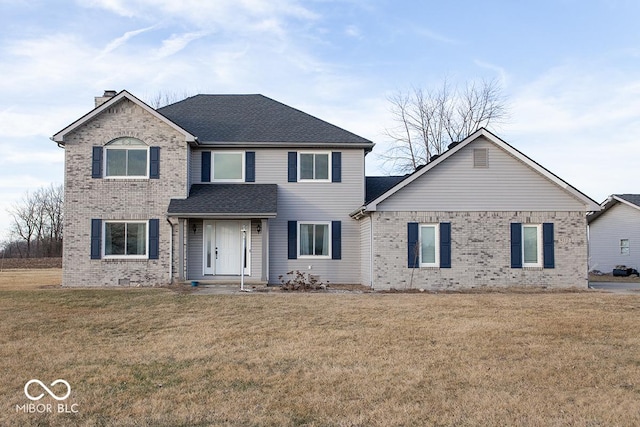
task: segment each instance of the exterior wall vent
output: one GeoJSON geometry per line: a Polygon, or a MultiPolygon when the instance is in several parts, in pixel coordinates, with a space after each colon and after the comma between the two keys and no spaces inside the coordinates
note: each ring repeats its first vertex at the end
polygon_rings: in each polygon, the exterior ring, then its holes
{"type": "Polygon", "coordinates": [[[487,168],[489,167],[488,162],[488,149],[484,148],[480,148],[482,149],[474,149],[473,152],[473,164],[474,168],[487,168]]]}

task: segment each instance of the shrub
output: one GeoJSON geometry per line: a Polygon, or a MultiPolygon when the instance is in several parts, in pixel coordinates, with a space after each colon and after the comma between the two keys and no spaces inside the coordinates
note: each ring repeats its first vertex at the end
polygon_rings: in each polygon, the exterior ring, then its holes
{"type": "Polygon", "coordinates": [[[282,285],[281,289],[285,291],[301,291],[326,289],[329,285],[320,281],[317,275],[306,274],[298,270],[287,272],[285,277],[280,274],[279,279],[282,285]]]}

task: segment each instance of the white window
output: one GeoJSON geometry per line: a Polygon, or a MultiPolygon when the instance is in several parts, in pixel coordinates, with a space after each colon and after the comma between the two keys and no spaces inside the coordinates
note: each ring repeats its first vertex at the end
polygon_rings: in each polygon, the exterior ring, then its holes
{"type": "Polygon", "coordinates": [[[440,240],[439,235],[439,224],[420,224],[420,234],[419,238],[420,246],[419,251],[420,267],[439,267],[439,244],[440,240]]]}
{"type": "Polygon", "coordinates": [[[298,163],[299,167],[298,173],[299,181],[330,181],[331,158],[330,153],[299,153],[299,159],[298,163]]]}
{"type": "Polygon", "coordinates": [[[299,236],[298,243],[298,257],[321,257],[330,258],[331,227],[329,222],[314,223],[310,222],[299,222],[298,225],[299,236]]]}
{"type": "Polygon", "coordinates": [[[149,148],[146,144],[139,140],[134,138],[118,138],[105,146],[105,165],[106,177],[113,178],[148,178],[149,148]]]}
{"type": "Polygon", "coordinates": [[[239,182],[244,181],[245,156],[243,152],[212,152],[211,182],[212,181],[239,182]]]}
{"type": "Polygon", "coordinates": [[[148,239],[147,231],[148,229],[146,221],[104,221],[104,242],[103,251],[105,258],[113,257],[116,258],[146,258],[148,253],[147,243],[148,239]]]}
{"type": "Polygon", "coordinates": [[[523,258],[523,267],[542,267],[542,225],[538,224],[522,224],[523,258]]]}
{"type": "Polygon", "coordinates": [[[630,253],[629,239],[621,239],[620,242],[620,254],[623,255],[629,255],[630,253]]]}

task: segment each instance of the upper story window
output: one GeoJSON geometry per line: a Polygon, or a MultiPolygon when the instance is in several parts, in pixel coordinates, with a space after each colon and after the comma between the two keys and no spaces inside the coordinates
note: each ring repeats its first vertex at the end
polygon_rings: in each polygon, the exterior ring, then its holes
{"type": "Polygon", "coordinates": [[[322,153],[303,153],[299,153],[299,168],[298,175],[300,181],[330,181],[331,159],[330,153],[326,152],[322,153]]]}
{"type": "Polygon", "coordinates": [[[201,182],[255,182],[256,158],[256,153],[252,151],[233,152],[231,151],[207,151],[201,151],[201,182]]]}
{"type": "Polygon", "coordinates": [[[240,152],[212,152],[212,160],[211,181],[244,181],[244,153],[240,152]]]}
{"type": "Polygon", "coordinates": [[[111,142],[105,146],[105,176],[111,178],[148,178],[149,151],[149,147],[143,142],[137,139],[125,137],[127,138],[119,138],[111,142]]]}

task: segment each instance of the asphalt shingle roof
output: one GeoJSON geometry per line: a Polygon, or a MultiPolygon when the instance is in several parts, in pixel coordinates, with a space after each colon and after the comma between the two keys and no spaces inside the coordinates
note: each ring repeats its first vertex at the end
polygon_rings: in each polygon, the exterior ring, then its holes
{"type": "Polygon", "coordinates": [[[199,214],[203,215],[256,214],[275,215],[277,211],[277,184],[195,184],[191,187],[188,199],[171,199],[167,214],[199,214]]]}
{"type": "Polygon", "coordinates": [[[639,207],[640,207],[640,194],[618,194],[614,195],[629,202],[639,207]]]}
{"type": "Polygon", "coordinates": [[[366,203],[368,203],[380,196],[397,184],[409,176],[408,174],[403,176],[386,176],[366,177],[366,192],[365,199],[366,203]]]}
{"type": "Polygon", "coordinates": [[[173,122],[197,137],[201,143],[226,142],[282,142],[305,143],[372,143],[368,140],[303,112],[262,95],[207,95],[201,94],[156,110],[173,122]]]}

